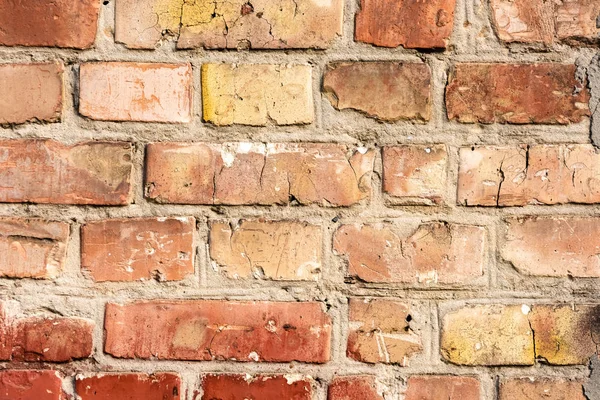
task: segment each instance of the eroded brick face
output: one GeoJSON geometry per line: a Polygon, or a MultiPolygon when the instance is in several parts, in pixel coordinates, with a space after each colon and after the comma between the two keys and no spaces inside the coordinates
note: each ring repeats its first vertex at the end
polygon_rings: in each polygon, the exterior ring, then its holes
{"type": "Polygon", "coordinates": [[[331,320],[316,302],[301,303],[281,302],[247,302],[201,300],[197,301],[168,301],[139,302],[122,305],[110,303],[106,306],[105,322],[106,338],[104,352],[120,358],[136,358],[145,359],[154,358],[172,360],[232,360],[244,362],[281,362],[296,361],[318,363],[328,362],[330,355],[331,320]]]}
{"type": "Polygon", "coordinates": [[[406,48],[431,49],[441,49],[446,48],[453,28],[455,0],[436,0],[424,2],[408,0],[361,0],[360,9],[356,15],[355,40],[383,47],[395,47],[402,46],[406,48]]]}
{"type": "Polygon", "coordinates": [[[590,97],[585,84],[575,78],[576,66],[571,64],[546,63],[542,64],[462,63],[458,63],[453,67],[446,90],[446,103],[448,119],[466,123],[501,123],[524,124],[540,123],[547,124],[567,124],[581,121],[590,114],[588,103],[590,97]]]}
{"type": "Polygon", "coordinates": [[[391,225],[342,225],[334,235],[334,251],[348,258],[348,275],[367,282],[408,283],[415,285],[428,285],[469,283],[483,275],[485,261],[486,235],[484,228],[476,226],[458,225],[439,222],[428,222],[420,225],[408,236],[399,234],[398,229],[391,225]]]}
{"type": "Polygon", "coordinates": [[[342,34],[343,0],[320,1],[316,0],[287,0],[279,2],[273,2],[269,0],[257,0],[213,1],[203,0],[192,2],[181,0],[118,0],[116,4],[115,39],[130,48],[154,48],[161,40],[173,37],[177,42],[177,47],[185,49],[203,47],[209,49],[247,49],[327,48],[335,38],[342,34]]]}
{"type": "Polygon", "coordinates": [[[254,376],[249,375],[206,375],[202,379],[203,398],[210,399],[278,399],[301,400],[312,400],[312,389],[310,379],[306,377],[273,375],[260,375],[254,376]]]}
{"type": "Polygon", "coordinates": [[[67,400],[68,398],[61,388],[62,382],[57,372],[53,371],[31,370],[5,370],[0,372],[0,398],[8,400],[26,400],[30,399],[41,400],[67,400]]]}
{"type": "MultiPolygon", "coordinates": [[[[56,122],[61,120],[63,104],[63,76],[64,66],[60,63],[41,63],[37,64],[0,64],[0,124],[18,124],[33,121],[56,122]]],[[[0,2],[0,16],[2,6],[0,2]]]]}
{"type": "Polygon", "coordinates": [[[77,395],[82,400],[106,400],[117,399],[140,400],[181,400],[185,395],[182,391],[180,378],[178,375],[170,373],[158,373],[151,375],[130,373],[132,374],[102,374],[88,377],[78,376],[75,382],[75,388],[77,395]]]}
{"type": "Polygon", "coordinates": [[[181,280],[194,272],[194,258],[195,248],[194,241],[195,219],[191,217],[180,217],[176,218],[127,219],[90,222],[82,227],[81,265],[84,272],[88,273],[96,281],[128,281],[154,279],[161,281],[181,280]]]}
{"type": "Polygon", "coordinates": [[[76,1],[64,0],[47,1],[7,0],[0,0],[0,7],[0,46],[42,46],[84,49],[92,47],[95,41],[100,0],[80,0],[76,1]]]}
{"type": "Polygon", "coordinates": [[[371,176],[375,152],[361,148],[354,150],[343,145],[329,144],[293,144],[231,143],[223,145],[195,143],[154,143],[147,146],[146,183],[146,196],[160,203],[245,205],[254,204],[266,205],[295,203],[340,206],[349,206],[369,197],[371,190],[371,176]]]}
{"type": "Polygon", "coordinates": [[[330,65],[324,77],[323,88],[325,95],[334,107],[339,110],[350,109],[360,111],[370,117],[385,121],[412,120],[427,122],[431,115],[431,73],[428,64],[381,62],[339,63],[330,65]]]}
{"type": "Polygon", "coordinates": [[[210,254],[220,272],[231,278],[247,278],[252,277],[260,279],[289,280],[318,280],[322,267],[322,238],[321,227],[300,222],[286,221],[242,221],[237,228],[226,222],[218,222],[211,225],[209,242],[210,246],[210,254]]]}
{"type": "Polygon", "coordinates": [[[582,383],[580,381],[563,379],[543,378],[522,378],[518,379],[506,379],[500,383],[499,392],[499,400],[535,400],[539,399],[556,400],[587,400],[583,393],[582,383]]]}
{"type": "Polygon", "coordinates": [[[379,393],[376,380],[374,376],[364,376],[356,376],[338,377],[333,380],[329,386],[328,391],[328,400],[384,400],[382,393],[379,393]]]}
{"type": "Polygon", "coordinates": [[[414,376],[409,378],[407,382],[407,390],[405,396],[405,400],[420,400],[424,399],[431,400],[480,400],[480,384],[477,378],[470,377],[448,376],[438,376],[430,375],[428,376],[414,376]]]}

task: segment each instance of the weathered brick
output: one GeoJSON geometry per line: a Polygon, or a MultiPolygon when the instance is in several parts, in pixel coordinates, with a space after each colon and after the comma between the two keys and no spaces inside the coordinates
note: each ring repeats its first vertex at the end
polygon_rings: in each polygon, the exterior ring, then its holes
{"type": "Polygon", "coordinates": [[[578,381],[573,380],[550,378],[532,378],[509,379],[501,380],[499,390],[499,400],[536,400],[540,399],[549,400],[587,400],[588,398],[584,397],[582,383],[578,381]]]}
{"type": "Polygon", "coordinates": [[[131,202],[132,144],[125,142],[85,142],[69,146],[50,140],[25,139],[21,140],[0,140],[0,202],[11,203],[23,202],[63,204],[124,205],[131,202]]]}
{"type": "Polygon", "coordinates": [[[584,82],[579,81],[575,76],[576,66],[572,64],[544,63],[539,64],[463,63],[455,64],[446,91],[446,106],[449,119],[465,123],[503,123],[526,124],[534,123],[543,124],[565,124],[582,121],[589,113],[589,93],[584,82]]]}
{"type": "Polygon", "coordinates": [[[211,224],[209,241],[211,257],[218,266],[218,270],[224,273],[231,278],[246,278],[252,276],[259,278],[279,280],[318,280],[322,265],[322,236],[321,227],[301,222],[287,221],[241,221],[238,227],[232,227],[228,222],[215,222],[211,224]]]}
{"type": "Polygon", "coordinates": [[[355,40],[385,47],[395,47],[402,46],[406,48],[439,49],[446,48],[453,29],[455,0],[435,0],[425,1],[403,0],[361,0],[360,10],[356,15],[355,40]]]}
{"type": "Polygon", "coordinates": [[[156,218],[108,220],[86,223],[81,229],[81,267],[96,281],[129,281],[151,279],[162,281],[181,280],[187,275],[194,273],[194,258],[195,248],[194,241],[195,219],[191,217],[167,218],[156,218]]]}
{"type": "Polygon", "coordinates": [[[351,298],[349,305],[349,315],[350,331],[348,337],[347,356],[355,360],[368,363],[384,363],[399,364],[405,366],[411,356],[422,352],[422,342],[420,336],[412,331],[410,322],[414,319],[410,313],[409,305],[405,303],[380,299],[371,300],[356,298],[351,298]]]}
{"type": "Polygon", "coordinates": [[[476,305],[462,308],[445,314],[442,321],[441,352],[444,359],[449,362],[461,365],[487,365],[491,366],[514,365],[533,365],[535,357],[533,334],[528,317],[530,307],[523,305],[476,305]]]}
{"type": "Polygon", "coordinates": [[[56,371],[44,370],[4,370],[0,372],[0,399],[7,400],[67,400],[68,398],[62,390],[62,381],[56,371]]]}
{"type": "Polygon", "coordinates": [[[66,0],[38,1],[16,0],[0,0],[0,45],[7,46],[40,46],[84,49],[93,46],[96,35],[100,0],[80,0],[76,1],[66,0]]]}
{"type": "Polygon", "coordinates": [[[555,145],[543,145],[502,147],[486,146],[460,149],[460,165],[458,183],[458,204],[474,206],[521,206],[529,204],[548,204],[581,203],[590,204],[600,202],[600,156],[592,145],[580,144],[570,145],[559,144],[555,145]]]}
{"type": "Polygon", "coordinates": [[[131,303],[125,305],[107,304],[105,320],[105,352],[119,358],[126,358],[186,360],[222,360],[274,362],[298,361],[302,362],[323,363],[330,359],[331,319],[323,312],[321,303],[252,302],[200,300],[196,301],[160,301],[131,303]]]}
{"type": "Polygon", "coordinates": [[[325,95],[336,109],[353,109],[364,113],[368,116],[385,121],[411,120],[428,121],[431,116],[431,72],[429,66],[424,63],[368,62],[355,62],[351,63],[337,63],[329,65],[324,77],[323,88],[325,95]]]}
{"type": "Polygon", "coordinates": [[[403,146],[392,146],[384,147],[382,151],[383,165],[383,191],[404,204],[439,204],[443,202],[444,194],[446,190],[448,169],[447,149],[445,145],[407,145],[403,146]]]}
{"type": "Polygon", "coordinates": [[[84,116],[96,120],[185,123],[191,121],[192,95],[192,69],[190,64],[139,63],[121,62],[99,62],[97,63],[85,63],[80,66],[79,112],[84,116]]]}
{"type": "Polygon", "coordinates": [[[600,12],[600,3],[588,0],[571,0],[555,2],[550,2],[542,0],[491,0],[492,13],[495,28],[500,39],[506,42],[539,43],[550,45],[557,41],[564,41],[570,43],[581,41],[586,42],[597,42],[599,30],[597,25],[596,19],[600,12]]]}
{"type": "Polygon", "coordinates": [[[408,236],[400,235],[392,225],[342,225],[334,235],[334,249],[337,253],[348,257],[348,275],[356,277],[362,281],[373,282],[426,284],[442,284],[471,283],[472,280],[482,276],[486,257],[486,233],[484,227],[452,224],[441,222],[427,222],[422,224],[408,236]]]}
{"type": "Polygon", "coordinates": [[[175,38],[178,48],[234,49],[238,48],[247,49],[326,48],[342,32],[343,12],[343,0],[320,1],[316,0],[289,0],[274,2],[268,0],[206,1],[189,2],[184,0],[117,0],[116,5],[116,23],[115,39],[130,48],[154,48],[162,39],[175,38]]]}
{"type": "Polygon", "coordinates": [[[407,390],[404,399],[409,400],[480,400],[480,384],[478,379],[472,377],[450,376],[441,376],[430,375],[428,376],[413,376],[408,379],[407,384],[407,390]]]}
{"type": "Polygon", "coordinates": [[[561,277],[600,277],[600,221],[596,218],[561,217],[522,217],[507,219],[507,227],[506,240],[502,248],[502,255],[504,259],[510,262],[518,271],[527,275],[561,277]]]}
{"type": "MultiPolygon", "coordinates": [[[[18,124],[33,121],[55,122],[61,119],[63,100],[63,78],[64,66],[60,63],[40,63],[38,64],[0,64],[0,124],[18,124]]],[[[3,0],[0,0],[0,8],[3,0]]],[[[2,14],[0,9],[0,19],[2,14]]]]}
{"type": "Polygon", "coordinates": [[[328,400],[384,400],[383,393],[380,392],[374,376],[346,376],[344,377],[336,377],[329,386],[328,391],[328,400]]]}
{"type": "Polygon", "coordinates": [[[35,219],[0,218],[0,261],[0,277],[19,278],[55,278],[63,271],[66,255],[66,249],[69,236],[69,224],[60,222],[51,222],[35,219]]]}
{"type": "Polygon", "coordinates": [[[203,64],[202,72],[203,119],[216,125],[230,125],[235,124],[263,126],[270,122],[277,125],[308,124],[314,121],[314,109],[312,91],[312,70],[310,66],[304,65],[292,65],[250,64],[239,65],[225,64],[203,64]]]}
{"type": "Polygon", "coordinates": [[[197,143],[154,143],[147,146],[146,183],[146,196],[160,203],[251,205],[289,204],[294,200],[301,204],[317,204],[335,206],[349,206],[369,197],[371,192],[371,174],[373,169],[374,151],[360,148],[352,152],[344,145],[332,144],[267,144],[233,143],[220,145],[197,143]]]}
{"type": "Polygon", "coordinates": [[[79,399],[84,400],[111,400],[116,399],[139,400],[179,400],[183,398],[180,379],[178,375],[170,373],[158,373],[151,375],[132,373],[122,373],[118,374],[101,374],[88,377],[76,376],[75,387],[79,399]]]}
{"type": "Polygon", "coordinates": [[[260,375],[256,376],[248,375],[211,375],[205,375],[202,379],[203,399],[278,399],[301,400],[312,400],[312,395],[311,379],[294,375],[260,375]]]}

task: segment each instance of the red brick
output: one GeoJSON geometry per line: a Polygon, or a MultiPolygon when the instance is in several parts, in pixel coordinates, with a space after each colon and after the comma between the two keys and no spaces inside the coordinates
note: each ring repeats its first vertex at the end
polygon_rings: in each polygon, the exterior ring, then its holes
{"type": "Polygon", "coordinates": [[[507,219],[507,227],[506,240],[502,247],[502,255],[504,259],[510,262],[518,271],[527,275],[561,277],[600,277],[600,220],[596,218],[558,217],[522,217],[507,219]]]}
{"type": "Polygon", "coordinates": [[[349,317],[350,331],[348,337],[347,356],[352,359],[367,363],[378,363],[399,364],[406,367],[409,358],[416,354],[421,353],[423,349],[420,336],[412,331],[410,322],[413,318],[410,313],[409,304],[388,300],[379,299],[371,300],[356,298],[351,298],[349,304],[349,317]]]}
{"type": "Polygon", "coordinates": [[[500,384],[499,393],[499,400],[536,400],[540,399],[549,400],[587,400],[583,393],[583,387],[581,382],[573,380],[550,378],[535,378],[510,379],[502,380],[500,384]]]}
{"type": "Polygon", "coordinates": [[[328,400],[384,400],[383,394],[378,391],[376,380],[374,376],[348,376],[346,377],[338,377],[333,380],[329,386],[328,391],[328,400]]]}
{"type": "Polygon", "coordinates": [[[5,370],[0,372],[0,399],[5,400],[68,400],[62,389],[62,382],[57,372],[48,370],[43,371],[39,370],[5,370]]]}
{"type": "Polygon", "coordinates": [[[558,41],[562,41],[573,44],[579,42],[597,42],[599,30],[596,24],[596,19],[600,11],[600,4],[593,0],[571,0],[556,2],[549,2],[541,0],[492,0],[491,3],[494,25],[500,39],[506,42],[539,43],[550,45],[558,41]]]}
{"type": "Polygon", "coordinates": [[[272,376],[262,375],[257,376],[243,375],[207,375],[203,377],[202,386],[204,393],[202,399],[221,399],[225,400],[246,399],[267,399],[312,400],[312,389],[310,380],[305,377],[300,377],[293,375],[287,375],[283,376],[279,375],[272,376]]]}
{"type": "Polygon", "coordinates": [[[187,360],[221,360],[279,362],[298,361],[302,362],[323,363],[330,359],[331,319],[323,312],[321,303],[246,302],[207,300],[193,301],[165,301],[139,302],[122,305],[107,303],[105,321],[105,352],[120,358],[187,360]]]}
{"type": "Polygon", "coordinates": [[[549,204],[581,203],[590,204],[600,202],[600,156],[592,145],[579,144],[571,145],[543,145],[502,147],[488,146],[464,148],[460,150],[460,165],[458,183],[458,204],[473,206],[477,205],[488,206],[521,206],[529,204],[549,204]]]}
{"type": "Polygon", "coordinates": [[[310,0],[296,0],[292,2],[281,2],[236,0],[213,3],[178,0],[118,0],[116,4],[115,39],[130,48],[153,48],[163,40],[171,38],[177,41],[177,48],[247,49],[327,48],[334,39],[342,33],[343,11],[343,0],[314,1],[310,0]]]}
{"type": "Polygon", "coordinates": [[[101,63],[85,63],[80,66],[79,112],[86,117],[97,120],[186,123],[191,121],[192,95],[192,69],[190,64],[137,63],[115,62],[103,62],[101,63]]]}
{"type": "Polygon", "coordinates": [[[365,113],[367,116],[386,121],[409,120],[428,121],[431,116],[431,72],[429,66],[423,63],[371,62],[355,62],[353,63],[337,63],[329,65],[324,77],[323,89],[325,94],[334,107],[340,110],[352,109],[365,113]]]}
{"type": "Polygon", "coordinates": [[[178,375],[169,373],[158,373],[151,375],[132,373],[122,373],[118,374],[101,374],[89,377],[77,377],[75,383],[76,392],[81,400],[114,400],[118,399],[137,400],[179,400],[183,398],[180,379],[178,375]]]}
{"type": "Polygon", "coordinates": [[[82,49],[89,48],[94,44],[96,34],[100,0],[51,0],[34,1],[22,0],[0,0],[0,45],[7,46],[38,46],[72,48],[82,49]]]}
{"type": "Polygon", "coordinates": [[[405,146],[396,146],[384,147],[382,151],[383,165],[383,191],[396,199],[403,204],[424,204],[429,205],[442,203],[446,189],[448,163],[446,145],[407,145],[405,146]]]}
{"type": "Polygon", "coordinates": [[[0,277],[19,278],[55,278],[63,271],[66,255],[66,249],[69,236],[69,224],[60,222],[49,222],[37,219],[0,218],[0,254],[4,255],[0,259],[0,277]]]}
{"type": "Polygon", "coordinates": [[[348,257],[348,275],[367,282],[430,284],[444,284],[471,283],[473,279],[482,276],[486,258],[486,234],[484,227],[452,224],[440,222],[428,222],[422,224],[408,237],[398,233],[396,228],[391,225],[342,225],[334,235],[334,249],[337,253],[348,257]]]}
{"type": "Polygon", "coordinates": [[[301,204],[317,203],[322,205],[347,206],[357,203],[371,195],[371,175],[375,153],[371,150],[359,149],[353,152],[343,145],[333,144],[268,144],[232,143],[228,144],[154,143],[147,146],[146,177],[146,196],[160,203],[195,204],[261,205],[288,204],[294,199],[301,204]]]}
{"type": "Polygon", "coordinates": [[[131,203],[132,145],[126,142],[85,142],[69,146],[50,140],[25,139],[23,140],[0,140],[0,202],[11,203],[23,202],[61,204],[122,205],[131,203]]]}
{"type": "Polygon", "coordinates": [[[572,64],[556,64],[552,63],[538,64],[488,64],[484,63],[462,64],[458,63],[451,72],[446,92],[446,105],[449,119],[465,123],[503,123],[526,124],[532,123],[545,124],[565,124],[581,121],[590,114],[588,103],[589,95],[585,82],[581,82],[575,78],[576,66],[572,64]]]}
{"type": "Polygon", "coordinates": [[[194,258],[195,248],[194,241],[195,219],[191,217],[167,218],[157,218],[109,220],[89,222],[82,227],[81,258],[81,267],[96,281],[129,281],[151,279],[162,281],[181,280],[187,275],[194,273],[194,258]]]}
{"type": "Polygon", "coordinates": [[[441,49],[446,48],[453,29],[455,0],[435,0],[425,1],[403,0],[361,0],[361,8],[356,17],[356,27],[355,40],[385,47],[395,47],[402,46],[406,48],[441,49]]]}
{"type": "Polygon", "coordinates": [[[413,376],[408,379],[405,400],[480,400],[480,386],[479,382],[476,378],[455,376],[437,376],[431,375],[429,376],[413,376]]]}
{"type": "MultiPolygon", "coordinates": [[[[60,63],[22,64],[0,64],[0,124],[18,124],[32,121],[55,122],[61,120],[63,101],[63,78],[64,66],[60,63]]],[[[0,10],[0,19],[2,19],[2,14],[0,10]]],[[[1,9],[2,0],[0,0],[0,9],[1,9]]]]}

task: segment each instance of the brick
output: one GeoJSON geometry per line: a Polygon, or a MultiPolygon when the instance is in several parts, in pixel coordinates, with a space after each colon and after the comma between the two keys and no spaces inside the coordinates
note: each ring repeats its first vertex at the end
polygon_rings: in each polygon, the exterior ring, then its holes
{"type": "Polygon", "coordinates": [[[69,146],[51,140],[24,139],[20,140],[0,140],[0,202],[9,203],[28,202],[32,203],[110,205],[124,205],[131,202],[132,144],[125,142],[84,142],[69,146]]]}
{"type": "Polygon", "coordinates": [[[530,307],[518,305],[473,305],[446,313],[443,318],[440,348],[443,359],[451,363],[461,365],[483,365],[492,366],[515,365],[534,365],[535,353],[533,335],[528,318],[530,307]]]}
{"type": "Polygon", "coordinates": [[[350,109],[359,111],[370,117],[385,121],[411,120],[427,122],[431,116],[431,72],[429,66],[423,63],[371,62],[354,62],[352,63],[337,63],[329,65],[324,77],[323,88],[325,95],[334,107],[339,110],[350,109]]]}
{"type": "Polygon", "coordinates": [[[328,400],[384,400],[383,393],[380,393],[377,383],[374,376],[348,376],[344,377],[336,377],[329,386],[328,391],[328,400]]]}
{"type": "Polygon", "coordinates": [[[223,64],[203,64],[202,69],[202,82],[203,116],[204,120],[219,126],[237,124],[259,126],[264,126],[269,122],[278,125],[309,124],[314,121],[314,110],[312,90],[312,70],[310,66],[304,65],[284,65],[250,64],[241,65],[223,64]]]}
{"type": "Polygon", "coordinates": [[[217,265],[218,270],[230,278],[247,278],[253,276],[257,278],[280,280],[318,280],[322,267],[322,236],[321,227],[301,222],[289,221],[241,221],[237,227],[232,227],[228,222],[215,222],[211,224],[209,241],[211,257],[217,265]]]}
{"type": "Polygon", "coordinates": [[[412,331],[410,322],[414,319],[410,314],[409,305],[405,303],[380,299],[372,300],[352,298],[349,304],[349,319],[350,329],[348,337],[347,356],[352,359],[367,363],[376,363],[399,364],[406,367],[409,357],[422,352],[423,348],[420,336],[412,331]]]}
{"type": "Polygon", "coordinates": [[[0,41],[1,46],[37,46],[85,49],[93,46],[96,35],[100,0],[86,0],[72,1],[68,0],[38,1],[16,0],[0,0],[0,41]]]}
{"type": "Polygon", "coordinates": [[[360,10],[356,15],[355,40],[362,42],[384,47],[395,47],[402,46],[406,48],[437,49],[442,49],[446,48],[453,29],[455,0],[433,0],[427,1],[399,0],[361,0],[360,10]]]}
{"type": "Polygon", "coordinates": [[[68,400],[62,389],[62,382],[57,372],[48,370],[4,370],[0,372],[0,399],[7,400],[68,400]]]}
{"type": "Polygon", "coordinates": [[[82,270],[87,273],[96,281],[129,281],[151,279],[162,281],[182,280],[187,275],[194,274],[194,260],[195,246],[194,241],[195,219],[191,217],[163,218],[156,218],[108,220],[87,223],[82,227],[81,262],[82,270]]]}
{"type": "Polygon", "coordinates": [[[551,378],[535,378],[506,379],[500,382],[499,393],[499,400],[536,400],[540,399],[549,400],[587,400],[583,393],[583,387],[581,382],[572,380],[551,378]]]}
{"type": "Polygon", "coordinates": [[[342,225],[334,235],[334,249],[338,254],[348,256],[348,275],[367,282],[388,283],[411,283],[416,285],[470,283],[475,279],[482,276],[486,257],[486,233],[483,227],[452,224],[441,222],[425,222],[420,225],[408,236],[402,235],[392,224],[378,225],[342,225]]]}
{"type": "Polygon", "coordinates": [[[117,62],[99,62],[97,63],[85,63],[80,66],[79,112],[84,116],[94,120],[186,123],[191,121],[192,95],[192,69],[190,64],[139,63],[117,62]]]}
{"type": "Polygon", "coordinates": [[[565,124],[579,122],[589,115],[589,93],[584,82],[579,81],[575,76],[576,66],[572,64],[547,63],[539,64],[514,64],[474,63],[468,64],[460,63],[455,65],[451,73],[446,91],[446,106],[449,119],[464,123],[468,123],[557,124],[565,124]]]}
{"type": "Polygon", "coordinates": [[[600,5],[597,1],[581,0],[571,0],[556,2],[548,2],[541,0],[492,0],[491,4],[494,26],[499,37],[502,41],[510,43],[514,42],[525,43],[543,43],[547,45],[562,41],[569,43],[586,42],[584,43],[597,42],[599,30],[596,23],[596,18],[600,12],[600,5]]]}
{"type": "Polygon", "coordinates": [[[137,302],[124,305],[107,304],[105,319],[105,352],[119,358],[186,360],[223,360],[273,362],[285,362],[294,361],[317,363],[324,363],[330,359],[331,319],[323,312],[321,303],[251,302],[200,300],[196,301],[169,301],[137,302]]]}
{"type": "Polygon", "coordinates": [[[0,255],[0,277],[17,278],[45,278],[52,279],[58,277],[64,268],[67,244],[69,236],[69,223],[51,222],[35,219],[0,218],[0,255]]]}
{"type": "MultiPolygon", "coordinates": [[[[63,78],[64,66],[60,63],[55,63],[23,64],[0,64],[0,124],[17,124],[36,121],[51,122],[61,121],[63,102],[63,78]]],[[[2,0],[0,0],[0,9],[2,5],[2,0]]],[[[2,19],[2,14],[0,10],[0,19],[2,19]]]]}
{"type": "Polygon", "coordinates": [[[382,148],[383,170],[383,191],[403,204],[423,204],[427,205],[442,204],[446,190],[448,171],[448,161],[446,145],[406,145],[404,146],[390,146],[382,148]]]}
{"type": "Polygon", "coordinates": [[[580,144],[570,145],[559,144],[555,145],[542,145],[501,147],[487,146],[460,149],[460,165],[458,183],[458,202],[463,205],[500,206],[521,206],[529,204],[548,204],[582,203],[589,204],[600,202],[600,157],[592,145],[580,144]]]}
{"type": "Polygon", "coordinates": [[[315,203],[332,206],[349,206],[369,197],[371,192],[371,173],[373,169],[374,151],[360,148],[352,151],[342,144],[295,144],[229,143],[219,145],[199,143],[154,143],[147,146],[146,181],[146,196],[160,203],[195,204],[260,205],[289,204],[293,201],[303,205],[315,203]]]}
{"type": "Polygon", "coordinates": [[[256,376],[248,375],[214,375],[210,374],[204,376],[202,380],[202,386],[204,393],[202,399],[278,399],[301,400],[312,400],[312,392],[311,381],[306,377],[291,375],[260,375],[256,376]]]}
{"type": "Polygon", "coordinates": [[[429,375],[427,376],[413,376],[408,379],[407,384],[407,389],[404,400],[420,400],[424,399],[431,400],[480,400],[480,384],[478,379],[472,377],[452,376],[442,376],[429,375]]]}
{"type": "Polygon", "coordinates": [[[152,375],[133,373],[122,373],[118,374],[101,374],[88,377],[76,376],[75,387],[79,399],[84,400],[107,400],[116,399],[139,400],[179,400],[183,398],[182,394],[181,381],[178,375],[170,373],[157,373],[152,375]]]}
{"type": "Polygon", "coordinates": [[[524,217],[507,219],[507,227],[506,240],[502,247],[502,257],[509,262],[520,272],[527,275],[558,277],[600,277],[600,221],[596,218],[558,217],[546,218],[545,217],[524,217]]]}
{"type": "Polygon", "coordinates": [[[327,48],[335,38],[341,35],[343,19],[343,0],[320,1],[312,0],[288,0],[276,3],[266,0],[237,0],[225,2],[189,2],[182,0],[117,0],[116,5],[116,23],[115,39],[130,48],[142,48],[151,49],[158,45],[162,40],[172,38],[177,41],[177,48],[243,49],[327,48]]]}

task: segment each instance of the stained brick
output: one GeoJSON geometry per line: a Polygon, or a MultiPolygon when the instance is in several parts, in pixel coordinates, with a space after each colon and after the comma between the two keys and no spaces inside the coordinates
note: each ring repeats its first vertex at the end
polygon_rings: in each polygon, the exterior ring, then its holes
{"type": "Polygon", "coordinates": [[[374,376],[352,376],[338,377],[333,380],[329,386],[328,391],[328,400],[384,400],[383,393],[380,393],[374,376]]]}
{"type": "Polygon", "coordinates": [[[365,113],[367,116],[386,121],[408,120],[427,121],[431,118],[431,72],[429,66],[423,63],[367,62],[356,62],[354,63],[338,63],[330,65],[324,76],[323,90],[326,96],[335,108],[340,110],[352,109],[365,113]]]}
{"type": "Polygon", "coordinates": [[[256,376],[248,375],[207,375],[202,378],[203,399],[278,399],[301,400],[312,400],[312,390],[310,378],[293,375],[274,375],[270,376],[266,375],[260,375],[256,376]]]}
{"type": "Polygon", "coordinates": [[[50,140],[25,139],[21,140],[0,140],[0,202],[11,203],[23,202],[61,204],[122,205],[131,202],[132,144],[125,142],[85,142],[69,146],[50,140]]]}
{"type": "Polygon", "coordinates": [[[194,241],[195,219],[191,217],[167,218],[154,218],[109,220],[86,223],[82,228],[81,267],[96,281],[128,281],[149,279],[153,278],[160,281],[180,280],[194,272],[194,241]]]}
{"type": "Polygon", "coordinates": [[[540,399],[549,400],[587,400],[588,398],[584,397],[582,383],[578,381],[573,380],[550,378],[532,378],[506,379],[501,381],[499,389],[499,400],[536,400],[540,399]]]}
{"type": "Polygon", "coordinates": [[[96,120],[187,123],[191,120],[192,96],[192,69],[190,64],[138,63],[116,62],[103,62],[101,63],[85,63],[80,66],[79,112],[86,117],[96,120]]]}
{"type": "Polygon", "coordinates": [[[331,319],[323,312],[321,303],[251,302],[199,300],[195,301],[165,301],[139,302],[122,305],[107,303],[105,319],[105,352],[119,358],[127,358],[183,360],[222,360],[276,362],[298,361],[302,362],[323,363],[330,359],[331,319]]]}
{"type": "Polygon", "coordinates": [[[158,373],[151,375],[132,373],[122,373],[118,374],[101,374],[89,377],[77,376],[75,383],[76,392],[81,400],[111,400],[116,399],[139,400],[179,400],[183,398],[180,378],[176,374],[168,373],[158,373]]]}
{"type": "Polygon", "coordinates": [[[581,121],[590,114],[588,103],[589,97],[585,82],[581,82],[575,77],[576,66],[572,64],[544,63],[542,64],[460,63],[455,65],[450,77],[446,92],[446,106],[449,119],[465,123],[471,123],[558,124],[566,124],[581,121]]]}
{"type": "MultiPolygon", "coordinates": [[[[64,66],[60,63],[40,63],[38,64],[0,64],[0,124],[18,124],[32,121],[55,122],[61,120],[63,101],[63,76],[64,66]]],[[[0,1],[0,22],[2,17],[1,7],[2,1],[0,1]]]]}
{"type": "Polygon", "coordinates": [[[480,400],[480,384],[478,379],[471,377],[432,375],[428,376],[413,376],[408,379],[407,384],[407,390],[404,399],[409,400],[480,400]]]}
{"type": "Polygon", "coordinates": [[[370,196],[374,151],[363,149],[352,151],[343,145],[333,144],[266,144],[234,143],[221,145],[196,143],[154,143],[147,146],[146,183],[146,196],[160,203],[195,204],[261,205],[288,204],[294,200],[300,204],[317,204],[335,206],[350,206],[370,196]]]}
{"type": "Polygon", "coordinates": [[[322,236],[321,227],[300,222],[288,221],[243,221],[236,227],[232,227],[228,222],[216,222],[211,224],[210,233],[210,255],[218,266],[219,270],[231,278],[246,278],[250,276],[278,280],[314,280],[318,279],[322,266],[322,236]]]}
{"type": "Polygon", "coordinates": [[[7,400],[68,400],[62,389],[62,383],[61,379],[56,371],[44,370],[4,370],[0,372],[0,399],[7,400]]]}

